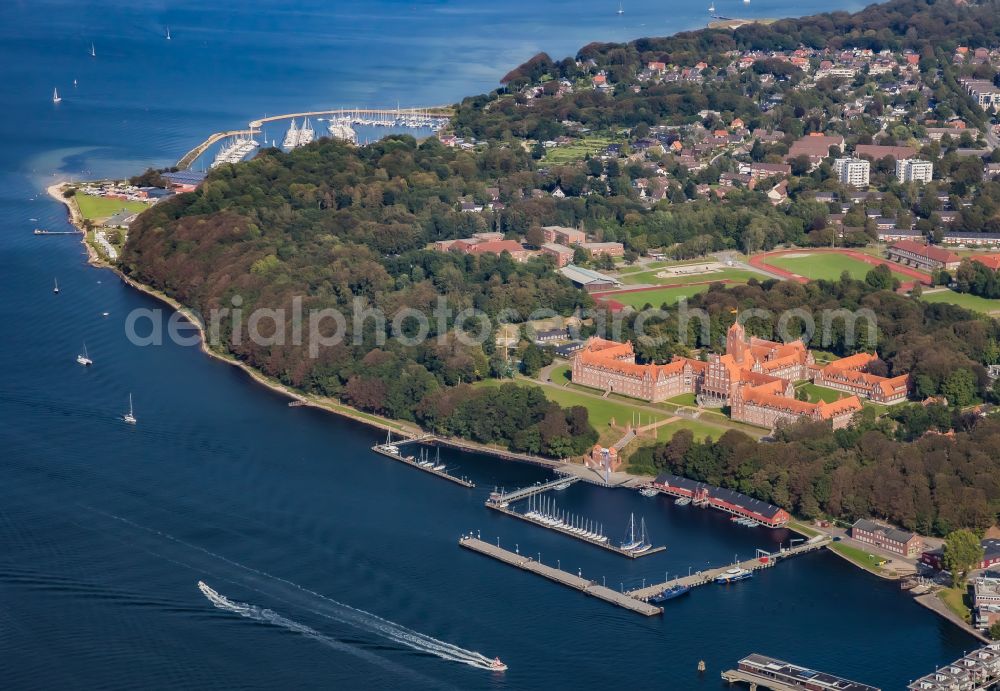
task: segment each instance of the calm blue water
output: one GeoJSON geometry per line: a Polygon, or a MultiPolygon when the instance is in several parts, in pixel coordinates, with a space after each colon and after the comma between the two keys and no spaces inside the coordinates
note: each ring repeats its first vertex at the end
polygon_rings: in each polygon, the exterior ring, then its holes
{"type": "MultiPolygon", "coordinates": [[[[377,457],[368,450],[378,433],[315,411],[296,409],[227,366],[185,347],[134,348],[122,335],[126,312],[159,305],[125,287],[109,272],[89,268],[75,237],[32,237],[33,227],[65,227],[63,210],[42,192],[53,179],[122,174],[172,162],[209,132],[240,126],[253,116],[321,107],[443,103],[490,87],[512,66],[543,48],[557,58],[592,40],[614,40],[697,27],[705,21],[705,8],[658,2],[626,2],[622,18],[611,1],[379,2],[222,3],[217,0],[81,3],[66,1],[3,3],[0,19],[0,316],[5,327],[0,352],[0,667],[5,688],[553,688],[719,688],[718,672],[749,651],[764,652],[892,688],[971,647],[974,642],[897,592],[824,553],[794,560],[733,588],[706,587],[670,605],[662,620],[638,617],[457,548],[458,535],[469,529],[613,585],[633,585],[769,548],[788,535],[733,527],[723,516],[578,484],[558,496],[564,505],[620,531],[633,510],[647,519],[654,540],[670,547],[665,553],[634,562],[488,512],[481,503],[493,484],[516,486],[546,477],[537,469],[449,451],[443,457],[481,485],[470,492],[377,457]],[[512,669],[499,677],[454,660],[463,656],[424,637],[505,659],[512,669]],[[231,600],[261,608],[216,609],[197,588],[200,579],[231,600]],[[118,423],[130,391],[134,393],[138,427],[118,423]],[[96,364],[86,371],[73,361],[84,339],[96,364]],[[57,108],[49,101],[54,85],[65,97],[57,108]],[[699,658],[709,665],[704,678],[694,672],[699,658]],[[50,292],[57,276],[63,293],[50,292]]],[[[726,0],[719,13],[770,16],[830,9],[829,3],[754,0],[751,10],[726,0]]]]}

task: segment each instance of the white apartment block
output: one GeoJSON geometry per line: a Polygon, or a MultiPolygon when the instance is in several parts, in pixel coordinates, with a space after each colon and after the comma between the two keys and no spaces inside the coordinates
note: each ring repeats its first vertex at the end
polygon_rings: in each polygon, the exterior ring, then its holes
{"type": "Polygon", "coordinates": [[[841,183],[860,188],[869,186],[870,170],[870,162],[864,159],[852,158],[839,158],[834,161],[834,169],[841,183]]]}
{"type": "Polygon", "coordinates": [[[933,164],[928,161],[916,159],[902,159],[896,161],[896,177],[900,183],[908,183],[912,182],[929,183],[933,177],[933,164]]]}

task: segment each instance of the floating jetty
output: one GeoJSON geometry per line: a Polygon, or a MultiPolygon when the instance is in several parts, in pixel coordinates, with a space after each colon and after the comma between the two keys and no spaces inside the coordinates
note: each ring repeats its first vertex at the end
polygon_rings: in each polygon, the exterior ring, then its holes
{"type": "Polygon", "coordinates": [[[36,228],[33,232],[34,235],[75,235],[81,232],[76,230],[70,231],[56,231],[41,229],[36,228]]]}
{"type": "Polygon", "coordinates": [[[754,653],[740,660],[735,669],[722,672],[722,679],[730,683],[744,683],[750,685],[751,689],[764,688],[776,691],[879,691],[879,688],[810,669],[763,655],[754,653]]]}
{"type": "Polygon", "coordinates": [[[580,480],[580,478],[575,476],[561,477],[546,483],[537,484],[518,489],[510,492],[506,492],[502,489],[492,492],[486,503],[492,508],[495,506],[501,507],[505,507],[509,504],[555,489],[563,485],[569,485],[580,480]]]}
{"type": "Polygon", "coordinates": [[[386,443],[373,446],[371,450],[381,455],[412,467],[416,469],[444,479],[467,488],[474,488],[476,484],[462,477],[458,477],[448,473],[446,468],[441,467],[441,463],[433,462],[428,459],[419,459],[412,455],[405,455],[401,452],[400,447],[409,443],[425,441],[433,437],[426,436],[392,443],[388,437],[386,443]]]}
{"type": "Polygon", "coordinates": [[[694,587],[714,582],[715,578],[731,568],[740,568],[750,571],[773,567],[777,562],[787,558],[821,549],[831,542],[832,538],[824,535],[815,537],[804,543],[788,549],[784,549],[776,553],[771,553],[758,549],[756,557],[742,562],[727,565],[693,574],[689,576],[680,577],[658,584],[629,591],[627,595],[642,600],[646,600],[673,586],[694,587]]]}
{"type": "MultiPolygon", "coordinates": [[[[665,551],[665,546],[651,547],[647,542],[644,549],[625,549],[611,542],[603,531],[603,526],[599,528],[591,528],[588,521],[582,517],[565,513],[555,508],[554,502],[533,508],[523,513],[519,512],[510,507],[507,502],[501,503],[488,500],[484,503],[487,507],[504,514],[579,540],[629,558],[635,559],[665,551]]],[[[535,497],[538,493],[532,493],[529,497],[535,497]]]]}
{"type": "Polygon", "coordinates": [[[663,609],[565,571],[545,565],[534,559],[504,549],[471,536],[463,536],[459,541],[460,546],[492,558],[525,571],[531,572],[563,585],[573,588],[593,597],[646,616],[654,616],[662,613],[663,609]]]}

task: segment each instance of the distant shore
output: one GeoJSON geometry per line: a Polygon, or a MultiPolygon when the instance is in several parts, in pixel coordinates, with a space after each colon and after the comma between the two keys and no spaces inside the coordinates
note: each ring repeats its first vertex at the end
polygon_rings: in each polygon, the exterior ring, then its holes
{"type": "Polygon", "coordinates": [[[744,25],[757,24],[768,25],[778,21],[777,19],[765,18],[757,19],[722,19],[714,20],[708,23],[708,28],[713,29],[725,29],[734,30],[744,25]]]}

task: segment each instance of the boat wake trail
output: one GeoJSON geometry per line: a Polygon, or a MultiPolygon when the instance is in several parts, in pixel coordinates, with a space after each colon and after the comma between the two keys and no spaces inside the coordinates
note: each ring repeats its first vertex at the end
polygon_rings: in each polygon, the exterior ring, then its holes
{"type": "MultiPolygon", "coordinates": [[[[183,557],[169,560],[203,572],[214,573],[223,580],[249,588],[272,600],[281,601],[289,606],[388,640],[405,648],[483,670],[493,670],[493,660],[483,654],[446,642],[338,601],[284,578],[251,567],[159,530],[147,527],[120,516],[85,507],[121,523],[185,548],[183,557]],[[237,575],[230,569],[220,569],[220,562],[240,570],[237,575]],[[198,553],[209,559],[196,559],[198,553]],[[220,571],[229,571],[224,576],[220,571]]],[[[355,654],[364,652],[302,624],[255,605],[233,601],[220,594],[200,580],[197,587],[216,607],[254,620],[266,622],[294,631],[334,648],[355,654]]],[[[382,660],[372,654],[372,661],[382,660]]]]}

